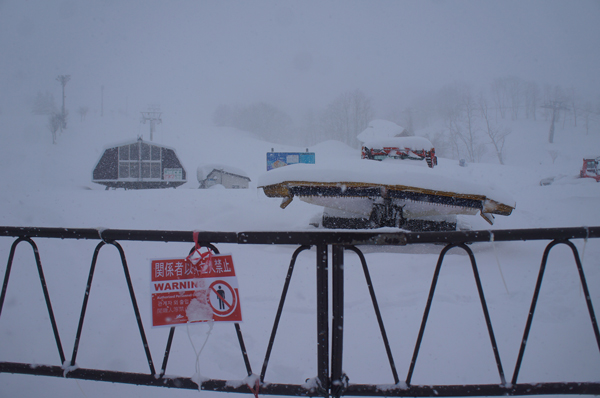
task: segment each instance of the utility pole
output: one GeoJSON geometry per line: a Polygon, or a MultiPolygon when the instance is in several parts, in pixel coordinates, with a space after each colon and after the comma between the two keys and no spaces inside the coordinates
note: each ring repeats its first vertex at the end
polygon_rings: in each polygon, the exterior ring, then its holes
{"type": "Polygon", "coordinates": [[[141,122],[145,124],[148,120],[150,123],[150,141],[153,141],[153,136],[155,129],[156,124],[162,124],[161,116],[162,112],[160,110],[159,106],[149,106],[149,111],[141,112],[142,116],[141,122]]]}
{"type": "Polygon", "coordinates": [[[55,79],[60,82],[62,87],[62,99],[61,126],[61,131],[63,130],[62,129],[66,129],[66,119],[65,98],[65,87],[68,81],[70,80],[71,76],[69,75],[60,75],[55,79]]]}
{"type": "Polygon", "coordinates": [[[552,117],[550,129],[549,134],[549,143],[553,143],[554,136],[555,122],[557,117],[560,110],[569,110],[563,103],[562,101],[557,101],[555,100],[540,107],[548,109],[552,109],[552,117]]]}

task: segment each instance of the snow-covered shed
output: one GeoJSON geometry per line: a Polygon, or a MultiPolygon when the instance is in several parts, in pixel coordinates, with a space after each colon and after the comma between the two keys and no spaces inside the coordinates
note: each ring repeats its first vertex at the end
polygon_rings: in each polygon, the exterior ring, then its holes
{"type": "Polygon", "coordinates": [[[93,171],[92,182],[105,185],[106,189],[113,188],[138,189],[175,188],[187,182],[185,170],[177,156],[174,148],[144,142],[141,137],[136,140],[123,143],[105,148],[93,171]]]}
{"type": "Polygon", "coordinates": [[[199,166],[197,170],[197,177],[200,184],[199,188],[203,189],[210,188],[217,185],[220,185],[228,189],[247,189],[251,180],[242,170],[228,166],[213,164],[199,166]]]}

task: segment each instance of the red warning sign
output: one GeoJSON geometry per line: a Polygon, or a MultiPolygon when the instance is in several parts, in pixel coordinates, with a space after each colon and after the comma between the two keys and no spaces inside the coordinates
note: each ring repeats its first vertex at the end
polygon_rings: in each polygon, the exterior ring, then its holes
{"type": "Polygon", "coordinates": [[[195,264],[186,259],[152,260],[151,267],[152,326],[171,326],[188,323],[211,321],[238,322],[242,321],[240,301],[237,280],[231,255],[210,255],[203,258],[195,264]]]}

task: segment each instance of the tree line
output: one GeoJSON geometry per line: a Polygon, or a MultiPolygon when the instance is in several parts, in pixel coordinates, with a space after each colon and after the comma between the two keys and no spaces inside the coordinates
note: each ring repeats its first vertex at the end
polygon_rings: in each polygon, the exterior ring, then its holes
{"type": "Polygon", "coordinates": [[[253,103],[248,105],[219,105],[213,114],[213,121],[215,125],[233,127],[254,133],[266,140],[276,143],[302,145],[312,145],[327,140],[337,140],[354,147],[359,145],[356,136],[366,128],[368,124],[376,115],[370,99],[362,90],[356,89],[339,95],[323,109],[306,111],[300,123],[295,124],[292,119],[287,113],[273,105],[262,102],[253,103]]]}
{"type": "Polygon", "coordinates": [[[61,84],[62,90],[62,104],[61,108],[58,108],[55,103],[54,97],[51,93],[47,91],[43,93],[39,91],[33,102],[32,112],[37,115],[47,116],[48,120],[47,127],[52,135],[52,143],[57,144],[57,131],[62,131],[67,128],[68,116],[68,110],[65,105],[65,87],[72,77],[69,75],[60,75],[55,78],[61,84]]]}
{"type": "Polygon", "coordinates": [[[410,106],[399,107],[383,115],[374,109],[372,99],[359,89],[345,92],[337,96],[324,109],[310,109],[296,122],[284,111],[273,105],[261,102],[244,105],[219,105],[213,115],[214,125],[233,127],[252,132],[264,139],[275,143],[299,145],[312,145],[327,140],[337,140],[357,149],[361,145],[355,137],[366,128],[369,122],[375,118],[387,119],[405,127],[409,134],[419,134],[419,130],[429,131],[431,126],[444,126],[433,133],[429,132],[426,136],[431,140],[441,156],[474,162],[478,162],[491,153],[503,165],[505,141],[511,133],[509,121],[524,119],[537,120],[541,118],[549,123],[548,142],[553,143],[555,125],[571,123],[575,126],[581,125],[588,135],[600,118],[600,96],[593,102],[580,96],[573,87],[565,89],[559,85],[542,85],[513,76],[507,76],[492,80],[487,89],[476,90],[469,84],[457,82],[446,86],[428,95],[413,101],[410,106]]]}
{"type": "MultiPolygon", "coordinates": [[[[341,93],[323,108],[306,110],[297,121],[277,106],[264,102],[256,102],[248,104],[220,104],[213,113],[212,120],[215,125],[233,127],[254,133],[262,139],[275,143],[308,146],[327,140],[337,140],[355,148],[361,146],[356,137],[376,118],[387,119],[405,127],[409,134],[425,135],[431,140],[440,156],[477,162],[491,152],[503,163],[504,159],[503,150],[506,139],[512,133],[507,122],[522,119],[537,120],[542,117],[549,125],[548,141],[552,144],[556,126],[565,127],[566,123],[583,127],[587,134],[598,129],[600,110],[600,95],[593,101],[578,94],[574,87],[566,89],[558,85],[543,85],[514,76],[495,78],[487,88],[477,90],[468,84],[459,82],[448,85],[428,95],[412,100],[408,104],[393,106],[384,113],[374,109],[372,98],[360,89],[356,89],[341,93]],[[431,128],[442,123],[443,127],[432,133],[431,128]]],[[[62,86],[62,106],[57,105],[53,95],[49,92],[38,92],[33,102],[32,113],[48,117],[47,128],[51,132],[53,144],[57,139],[57,132],[67,128],[69,112],[65,104],[65,86],[70,79],[70,75],[60,75],[56,79],[62,86]]],[[[83,122],[90,108],[81,105],[76,111],[83,122]]]]}
{"type": "Polygon", "coordinates": [[[491,151],[497,156],[499,163],[504,164],[504,144],[511,131],[508,122],[523,119],[538,120],[540,117],[549,124],[548,143],[553,143],[555,126],[561,123],[563,128],[570,122],[575,127],[582,123],[587,135],[594,127],[594,123],[600,122],[600,96],[594,106],[591,100],[582,98],[574,88],[565,89],[559,85],[540,85],[535,82],[526,81],[514,76],[493,79],[488,89],[476,92],[472,86],[464,83],[456,83],[446,86],[432,95],[422,98],[415,103],[411,113],[412,121],[418,129],[427,127],[441,121],[443,127],[430,137],[438,153],[445,157],[464,159],[470,162],[479,162],[491,151]]]}

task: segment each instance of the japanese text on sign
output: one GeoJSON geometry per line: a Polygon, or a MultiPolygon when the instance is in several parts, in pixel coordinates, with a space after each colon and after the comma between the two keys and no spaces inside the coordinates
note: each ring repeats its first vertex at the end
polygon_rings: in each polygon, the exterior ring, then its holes
{"type": "Polygon", "coordinates": [[[170,326],[192,322],[219,321],[237,322],[241,321],[241,312],[237,280],[231,255],[211,255],[196,264],[184,259],[152,260],[151,265],[151,287],[153,326],[170,326]]]}

